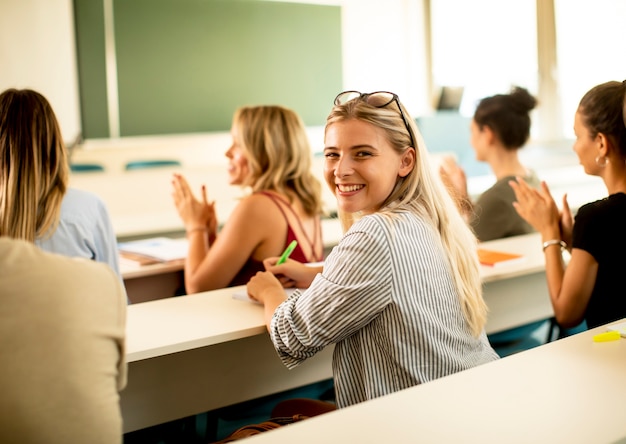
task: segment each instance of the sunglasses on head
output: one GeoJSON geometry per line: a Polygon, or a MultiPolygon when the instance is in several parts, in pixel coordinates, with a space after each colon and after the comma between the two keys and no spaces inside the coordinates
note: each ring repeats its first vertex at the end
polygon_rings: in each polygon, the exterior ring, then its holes
{"type": "Polygon", "coordinates": [[[380,91],[369,93],[363,93],[356,91],[344,91],[337,95],[334,101],[334,105],[342,105],[353,100],[357,99],[361,100],[374,107],[379,108],[384,108],[392,102],[395,101],[398,107],[402,119],[408,132],[412,146],[415,147],[415,143],[413,137],[413,135],[402,109],[398,96],[394,93],[384,91],[380,91]]]}

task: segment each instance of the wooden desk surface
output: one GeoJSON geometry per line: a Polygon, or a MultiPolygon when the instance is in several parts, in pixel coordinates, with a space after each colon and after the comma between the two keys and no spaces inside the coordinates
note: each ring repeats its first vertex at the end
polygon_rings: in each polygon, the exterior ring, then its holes
{"type": "MultiPolygon", "coordinates": [[[[499,267],[481,266],[481,275],[484,283],[543,271],[545,270],[544,256],[541,250],[541,236],[537,233],[481,243],[482,248],[492,249],[507,252],[522,254],[525,259],[520,262],[499,267]]],[[[133,261],[121,258],[120,263],[121,272],[124,279],[130,279],[178,271],[183,269],[184,265],[183,261],[146,265],[141,265],[133,261]]],[[[322,223],[322,230],[324,234],[324,243],[327,248],[331,248],[338,243],[343,234],[341,227],[337,219],[325,219],[322,223]]]]}
{"type": "Polygon", "coordinates": [[[405,443],[566,443],[570,444],[613,443],[626,437],[626,414],[623,407],[626,396],[626,339],[602,343],[593,342],[592,336],[606,329],[600,327],[478,367],[384,397],[268,432],[250,438],[250,443],[302,443],[341,442],[378,443],[384,442],[405,443]]]}
{"type": "MultiPolygon", "coordinates": [[[[142,265],[135,261],[120,257],[120,269],[123,279],[131,279],[179,271],[184,269],[184,261],[175,261],[171,262],[146,265],[142,265]]],[[[336,245],[342,237],[343,233],[341,226],[338,219],[323,219],[321,225],[323,236],[324,247],[329,249],[336,245]]]]}
{"type": "MultiPolygon", "coordinates": [[[[262,308],[255,304],[233,299],[231,294],[246,287],[241,286],[212,291],[184,297],[174,297],[137,304],[132,304],[128,307],[127,330],[127,358],[128,362],[205,346],[263,333],[265,329],[262,308]],[[162,325],[169,325],[168,329],[163,329],[162,325]]],[[[485,266],[480,268],[486,282],[505,281],[521,275],[543,272],[543,255],[541,251],[540,238],[537,233],[486,243],[482,245],[509,251],[522,253],[528,256],[528,261],[505,266],[499,269],[485,266]]],[[[150,268],[156,272],[165,272],[181,270],[182,264],[161,264],[139,267],[145,270],[150,268]]],[[[133,271],[127,271],[125,275],[131,279],[133,271]]],[[[545,294],[546,304],[550,303],[545,294]]]]}
{"type": "Polygon", "coordinates": [[[262,307],[255,303],[233,299],[232,295],[235,291],[245,289],[245,285],[212,291],[188,296],[176,297],[129,305],[127,311],[127,328],[126,353],[127,361],[131,362],[207,346],[266,333],[262,307]]]}
{"type": "MultiPolygon", "coordinates": [[[[122,408],[126,432],[317,381],[331,377],[332,346],[294,370],[287,370],[278,359],[266,332],[262,307],[251,302],[235,300],[232,293],[245,287],[241,286],[187,296],[170,298],[129,305],[127,313],[127,360],[129,364],[129,385],[122,393],[122,408]],[[255,367],[255,379],[248,378],[245,370],[251,366],[255,367]],[[212,380],[222,380],[222,385],[211,384],[212,380]]],[[[481,270],[493,280],[485,285],[486,300],[491,310],[489,327],[494,331],[534,319],[538,316],[548,317],[551,310],[542,270],[521,276],[522,270],[512,269],[495,272],[489,269],[481,270]],[[527,279],[544,289],[544,293],[519,283],[518,279],[527,279]],[[519,307],[528,304],[532,310],[528,312],[519,307]]],[[[527,245],[540,250],[538,240],[530,236],[521,239],[511,239],[501,246],[512,252],[515,245],[527,245]]],[[[137,277],[128,281],[140,281],[142,277],[137,277]]]]}
{"type": "MultiPolygon", "coordinates": [[[[483,294],[490,311],[489,318],[486,328],[488,334],[547,318],[552,317],[552,307],[547,291],[544,269],[544,258],[541,248],[540,237],[537,233],[494,241],[484,242],[481,247],[522,254],[525,258],[521,262],[498,267],[480,266],[484,285],[483,294]]],[[[133,303],[143,302],[171,297],[182,284],[183,261],[142,266],[122,258],[120,266],[128,294],[133,303]]],[[[342,234],[338,220],[326,220],[324,228],[324,238],[328,248],[337,243],[342,234]]]]}
{"type": "Polygon", "coordinates": [[[332,345],[294,369],[288,370],[278,358],[265,327],[263,307],[252,302],[237,300],[232,297],[233,292],[244,287],[235,287],[188,296],[175,297],[128,306],[126,340],[128,368],[128,386],[119,394],[124,424],[124,431],[128,432],[173,420],[328,379],[332,377],[332,345]]]}

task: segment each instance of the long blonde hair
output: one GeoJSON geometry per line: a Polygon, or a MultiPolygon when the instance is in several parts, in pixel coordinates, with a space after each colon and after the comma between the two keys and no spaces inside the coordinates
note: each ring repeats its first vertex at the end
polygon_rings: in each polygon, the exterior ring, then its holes
{"type": "Polygon", "coordinates": [[[69,178],[69,168],[66,150],[58,123],[51,106],[44,96],[32,90],[9,89],[0,94],[0,235],[31,241],[51,235],[57,227],[60,215],[61,204],[66,191],[69,178]]]}
{"type": "Polygon", "coordinates": [[[243,185],[250,186],[253,192],[264,190],[272,190],[290,197],[296,196],[302,204],[304,211],[311,216],[318,215],[322,213],[321,186],[311,171],[311,161],[312,155],[309,142],[303,122],[295,112],[287,108],[279,106],[256,106],[238,108],[233,117],[233,124],[238,130],[238,143],[246,153],[251,173],[243,185]]]}
{"type": "MultiPolygon", "coordinates": [[[[409,210],[431,224],[440,235],[453,278],[457,288],[464,315],[473,333],[477,336],[482,332],[487,318],[487,307],[482,296],[482,287],[477,251],[477,239],[462,217],[438,175],[433,172],[424,142],[415,124],[402,104],[395,100],[383,107],[376,107],[359,98],[333,107],[327,119],[326,128],[337,122],[354,119],[366,122],[384,130],[387,140],[398,153],[402,155],[415,140],[416,161],[413,170],[405,177],[399,177],[393,190],[381,207],[380,213],[391,215],[398,210],[409,210]],[[399,112],[398,106],[402,108],[406,123],[399,112]]],[[[340,212],[343,226],[345,230],[361,215],[357,214],[344,214],[340,212]]]]}

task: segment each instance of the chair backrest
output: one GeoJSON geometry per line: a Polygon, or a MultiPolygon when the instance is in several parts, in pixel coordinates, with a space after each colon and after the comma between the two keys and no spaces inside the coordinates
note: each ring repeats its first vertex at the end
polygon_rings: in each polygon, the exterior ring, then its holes
{"type": "Polygon", "coordinates": [[[180,161],[173,159],[160,159],[158,160],[143,160],[131,161],[127,162],[125,166],[125,170],[132,170],[150,168],[170,166],[180,166],[182,165],[180,161]]]}

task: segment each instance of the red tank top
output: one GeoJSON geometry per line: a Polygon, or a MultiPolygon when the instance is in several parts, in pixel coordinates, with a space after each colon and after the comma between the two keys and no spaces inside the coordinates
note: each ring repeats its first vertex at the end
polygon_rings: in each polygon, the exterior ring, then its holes
{"type": "MultiPolygon", "coordinates": [[[[321,261],[324,258],[315,255],[315,250],[317,239],[317,235],[320,228],[320,221],[318,216],[315,222],[316,223],[314,237],[312,242],[306,235],[300,220],[289,203],[277,196],[271,193],[261,191],[257,193],[268,197],[274,202],[281,212],[287,224],[287,233],[283,249],[287,247],[293,240],[297,240],[298,244],[290,256],[291,259],[304,263],[321,261]],[[300,229],[305,236],[305,239],[311,247],[313,257],[309,259],[305,255],[301,247],[301,240],[297,238],[294,231],[290,225],[284,210],[283,205],[291,211],[300,225],[300,229]]],[[[265,271],[263,263],[250,257],[248,260],[229,284],[229,286],[244,285],[259,271],[265,271]]]]}

